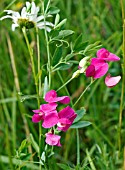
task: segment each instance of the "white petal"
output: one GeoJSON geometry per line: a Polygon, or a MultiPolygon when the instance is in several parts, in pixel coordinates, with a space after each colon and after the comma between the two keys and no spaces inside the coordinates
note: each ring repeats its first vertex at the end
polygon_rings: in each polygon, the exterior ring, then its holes
{"type": "Polygon", "coordinates": [[[6,14],[13,14],[11,15],[19,18],[20,16],[19,12],[17,12],[10,10],[5,10],[3,11],[8,13],[6,14]]]}
{"type": "Polygon", "coordinates": [[[9,15],[7,15],[5,16],[0,18],[0,20],[5,20],[3,19],[9,18],[13,19],[13,17],[9,15]]]}
{"type": "Polygon", "coordinates": [[[27,11],[30,7],[31,3],[30,2],[26,2],[26,5],[27,11]]]}
{"type": "Polygon", "coordinates": [[[20,26],[17,24],[12,24],[12,31],[15,31],[15,28],[20,26]]]}
{"type": "Polygon", "coordinates": [[[38,16],[35,21],[38,22],[44,19],[44,16],[42,15],[40,16],[38,16]]]}
{"type": "Polygon", "coordinates": [[[53,26],[51,27],[55,26],[50,22],[46,22],[48,21],[44,22],[45,21],[41,22],[37,23],[37,25],[38,27],[47,25],[48,26],[53,26]]]}
{"type": "Polygon", "coordinates": [[[22,18],[26,18],[27,16],[26,7],[23,7],[21,12],[21,16],[22,18]]]}
{"type": "Polygon", "coordinates": [[[44,26],[38,26],[39,29],[46,29],[46,31],[50,32],[51,30],[51,28],[44,26]]]}

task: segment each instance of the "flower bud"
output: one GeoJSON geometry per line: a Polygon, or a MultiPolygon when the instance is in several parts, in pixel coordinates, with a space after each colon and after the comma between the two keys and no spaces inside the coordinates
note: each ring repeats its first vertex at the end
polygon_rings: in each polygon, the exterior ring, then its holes
{"type": "Polygon", "coordinates": [[[84,57],[84,58],[80,60],[79,65],[81,67],[87,66],[86,65],[87,63],[90,58],[90,56],[86,57],[84,57]]]}
{"type": "Polygon", "coordinates": [[[74,72],[72,76],[72,78],[77,78],[79,76],[80,72],[80,70],[78,70],[74,72]]]}

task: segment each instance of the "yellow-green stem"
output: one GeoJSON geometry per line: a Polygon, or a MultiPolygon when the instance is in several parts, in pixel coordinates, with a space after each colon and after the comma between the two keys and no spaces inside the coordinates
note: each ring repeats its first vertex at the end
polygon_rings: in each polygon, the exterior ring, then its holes
{"type": "Polygon", "coordinates": [[[118,135],[118,139],[119,151],[119,155],[120,157],[121,147],[121,135],[122,121],[123,106],[124,102],[124,97],[125,89],[124,91],[125,87],[125,23],[124,12],[125,14],[124,8],[124,4],[123,0],[121,0],[122,17],[123,23],[123,45],[122,49],[123,53],[123,62],[121,66],[122,68],[122,85],[121,96],[120,105],[119,120],[118,135]]]}

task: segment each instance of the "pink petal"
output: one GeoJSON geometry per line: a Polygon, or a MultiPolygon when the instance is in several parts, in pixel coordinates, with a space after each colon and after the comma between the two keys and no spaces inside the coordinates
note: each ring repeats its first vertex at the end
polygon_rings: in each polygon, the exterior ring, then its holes
{"type": "Polygon", "coordinates": [[[65,118],[61,118],[63,119],[59,119],[58,124],[57,122],[58,130],[60,130],[64,131],[64,132],[68,130],[68,129],[71,125],[72,123],[69,119],[65,118]]]}
{"type": "Polygon", "coordinates": [[[96,70],[94,77],[94,79],[95,79],[99,78],[103,76],[107,73],[108,69],[108,64],[106,63],[101,66],[103,67],[100,67],[100,68],[96,70]]]}
{"type": "Polygon", "coordinates": [[[73,109],[69,106],[67,106],[67,107],[61,110],[58,114],[58,115],[60,119],[63,118],[68,118],[68,119],[74,115],[75,113],[73,109]]]}
{"type": "Polygon", "coordinates": [[[93,77],[95,74],[95,66],[93,65],[91,65],[87,67],[86,72],[86,76],[89,77],[93,77]]]}
{"type": "Polygon", "coordinates": [[[103,48],[97,51],[97,58],[102,59],[104,59],[106,61],[118,61],[121,59],[119,57],[114,54],[109,52],[109,51],[104,48],[103,48]]]}
{"type": "Polygon", "coordinates": [[[44,112],[45,113],[55,110],[56,110],[57,104],[55,103],[52,103],[48,104],[44,104],[40,105],[40,110],[44,112]]]}
{"type": "Polygon", "coordinates": [[[49,102],[53,103],[50,101],[57,97],[57,94],[55,90],[50,90],[50,91],[46,93],[45,97],[45,101],[51,103],[49,102]]]}
{"type": "Polygon", "coordinates": [[[57,97],[57,94],[55,90],[50,90],[52,91],[47,92],[45,96],[45,101],[50,103],[59,102],[64,104],[68,104],[70,101],[70,100],[69,96],[57,97]]]}
{"type": "Polygon", "coordinates": [[[109,75],[107,75],[106,79],[105,77],[105,82],[106,86],[110,88],[115,86],[116,85],[117,85],[121,78],[121,76],[111,77],[110,73],[109,75]]]}
{"type": "Polygon", "coordinates": [[[108,57],[109,58],[105,58],[105,61],[119,61],[121,59],[119,57],[112,53],[110,53],[108,57]]]}
{"type": "Polygon", "coordinates": [[[35,114],[32,116],[32,122],[37,123],[42,120],[43,120],[43,115],[35,114]]]}
{"type": "Polygon", "coordinates": [[[45,115],[44,120],[42,126],[45,128],[50,128],[54,126],[58,123],[58,119],[59,119],[57,114],[58,113],[54,111],[52,112],[51,112],[45,115]]]}
{"type": "Polygon", "coordinates": [[[46,135],[46,141],[45,141],[48,145],[55,146],[61,146],[60,142],[61,136],[49,133],[44,134],[46,135]]]}
{"type": "Polygon", "coordinates": [[[103,59],[108,57],[109,55],[109,51],[104,48],[102,48],[98,50],[96,55],[98,56],[96,57],[103,59]]]}
{"type": "Polygon", "coordinates": [[[31,110],[35,113],[40,113],[42,111],[39,109],[35,110],[31,110]]]}
{"type": "Polygon", "coordinates": [[[91,65],[94,65],[95,69],[96,70],[100,68],[101,66],[102,68],[102,65],[106,63],[103,59],[96,58],[92,58],[91,63],[91,65]]]}

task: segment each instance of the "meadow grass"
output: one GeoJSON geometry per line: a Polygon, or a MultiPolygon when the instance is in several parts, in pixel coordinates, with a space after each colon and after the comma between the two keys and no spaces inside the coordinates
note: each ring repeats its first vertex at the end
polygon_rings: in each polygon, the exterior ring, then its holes
{"type": "MultiPolygon", "coordinates": [[[[11,22],[9,19],[0,22],[0,41],[1,45],[0,52],[0,115],[0,169],[4,170],[9,169],[19,169],[23,170],[32,169],[39,169],[37,155],[33,141],[30,137],[31,133],[38,144],[39,138],[39,132],[38,125],[32,123],[31,118],[33,114],[32,110],[37,107],[37,100],[36,100],[34,80],[32,74],[30,58],[26,45],[25,40],[20,29],[18,29],[14,32],[11,31],[11,22]],[[22,141],[26,144],[26,147],[20,146],[22,141]],[[23,141],[26,137],[28,141],[23,141]],[[20,94],[16,93],[20,90],[20,94]]],[[[119,123],[119,114],[121,98],[122,80],[115,88],[107,88],[104,83],[104,78],[101,78],[91,86],[77,104],[76,107],[78,109],[82,107],[86,107],[86,114],[83,119],[92,122],[92,125],[79,129],[80,139],[80,156],[81,162],[80,166],[76,166],[76,131],[73,129],[68,130],[67,134],[62,134],[62,142],[63,146],[60,148],[55,148],[55,155],[48,160],[49,168],[54,170],[63,169],[69,168],[81,170],[125,170],[125,130],[124,126],[125,122],[125,103],[123,99],[123,114],[121,130],[121,140],[120,153],[119,150],[119,137],[118,133],[119,123]]],[[[56,6],[60,9],[61,19],[67,18],[67,22],[65,25],[65,29],[70,29],[76,32],[71,39],[73,43],[78,35],[83,34],[83,41],[89,41],[89,43],[93,43],[96,41],[101,41],[101,45],[119,56],[122,60],[118,63],[111,63],[114,67],[110,69],[110,73],[117,75],[122,74],[121,63],[123,62],[122,45],[122,39],[123,31],[121,5],[119,1],[109,0],[59,0],[53,0],[51,5],[56,6]]],[[[64,88],[59,91],[61,95],[67,93],[71,95],[73,103],[74,103],[90,81],[84,75],[80,75],[80,77],[73,80],[64,88]]],[[[68,76],[66,71],[58,71],[58,75],[53,73],[52,85],[53,89],[57,89],[70,78],[73,72],[77,68],[77,64],[68,70],[68,76]]],[[[47,61],[46,56],[46,48],[45,39],[43,31],[39,31],[40,40],[40,53],[42,69],[43,69],[41,76],[42,88],[44,83],[44,78],[46,74],[44,65],[47,61]]],[[[25,1],[16,1],[3,0],[0,4],[1,17],[4,9],[20,10],[25,1]]],[[[35,55],[34,60],[35,64],[37,62],[36,39],[33,29],[28,31],[28,36],[35,55]]],[[[68,48],[64,48],[63,54],[64,56],[68,52],[68,48]]],[[[79,56],[73,57],[78,61],[83,57],[79,56]]],[[[35,0],[37,4],[41,5],[41,1],[35,0]]],[[[50,46],[52,52],[54,46],[50,46]]]]}

